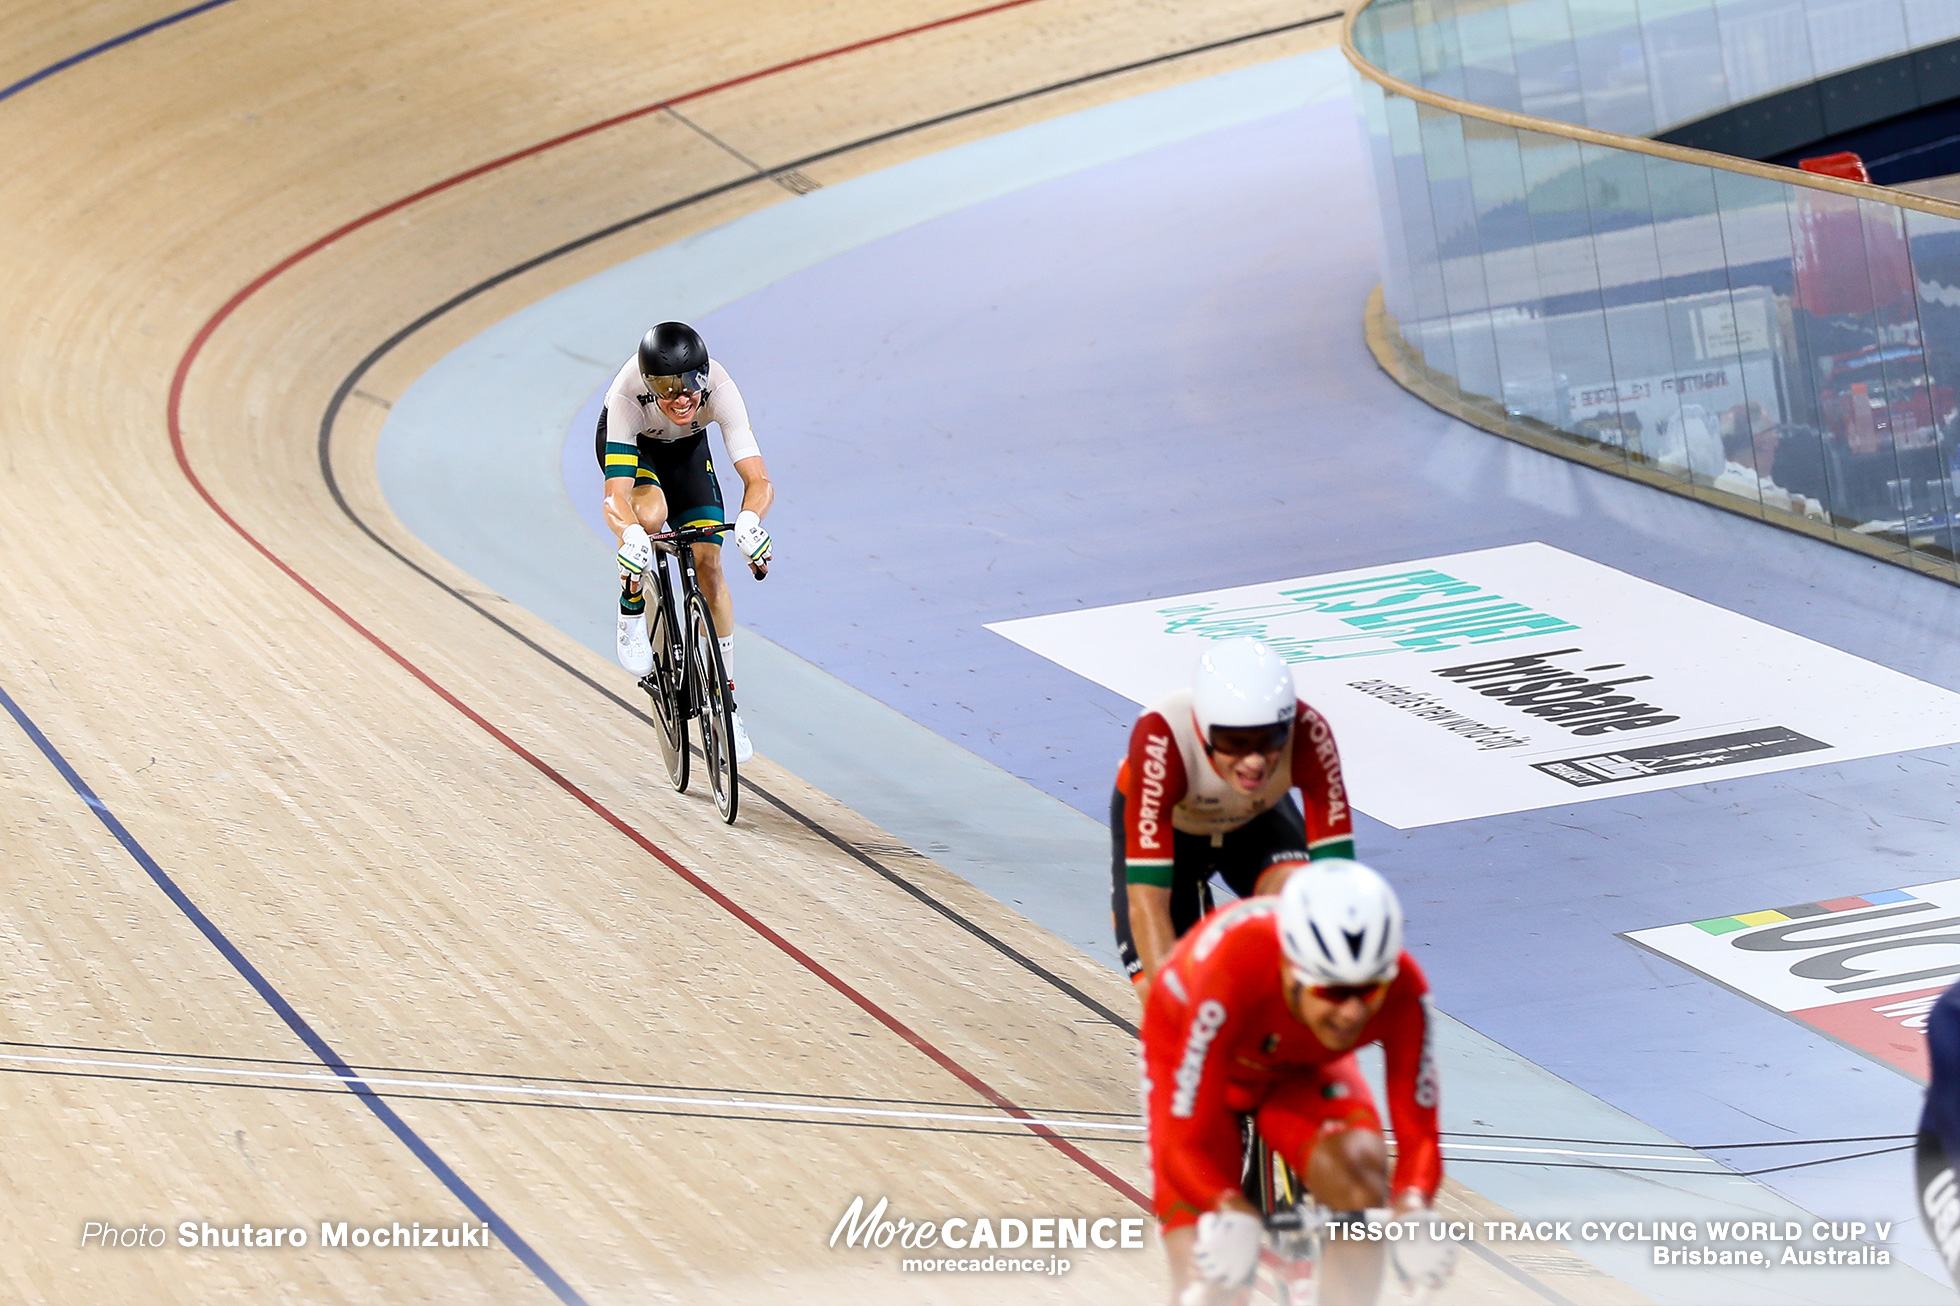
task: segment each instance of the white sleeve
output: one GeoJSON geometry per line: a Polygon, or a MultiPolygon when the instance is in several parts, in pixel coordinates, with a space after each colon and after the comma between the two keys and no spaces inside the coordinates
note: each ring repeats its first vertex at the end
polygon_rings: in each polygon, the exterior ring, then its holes
{"type": "Polygon", "coordinates": [[[745,458],[760,456],[760,451],[749,422],[746,407],[738,388],[717,363],[712,363],[710,377],[712,388],[710,411],[712,420],[719,424],[725,448],[731,465],[745,458]]]}
{"type": "Polygon", "coordinates": [[[630,443],[646,429],[644,411],[638,401],[638,393],[642,384],[636,360],[630,359],[615,377],[606,394],[604,404],[607,421],[607,437],[609,442],[630,443]]]}

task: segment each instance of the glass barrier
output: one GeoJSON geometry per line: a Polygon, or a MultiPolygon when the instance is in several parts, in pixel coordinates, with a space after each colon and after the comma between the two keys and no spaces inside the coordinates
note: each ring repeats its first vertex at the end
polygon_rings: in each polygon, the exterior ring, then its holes
{"type": "MultiPolygon", "coordinates": [[[[1626,33],[1601,13],[1634,10],[1632,2],[1375,0],[1351,20],[1349,51],[1378,190],[1386,328],[1416,386],[1493,429],[1954,579],[1960,474],[1960,208],[1846,183],[1786,181],[1804,174],[1538,121],[1564,109],[1635,121],[1623,80],[1548,77],[1573,48],[1626,33]],[[1461,101],[1506,86],[1516,93],[1495,109],[1461,101]],[[1508,44],[1492,14],[1531,37],[1508,44]]],[[[1648,24],[1731,21],[1797,6],[1782,0],[1642,0],[1648,24]]],[[[1651,40],[1621,70],[1678,57],[1685,68],[1700,55],[1651,40]]],[[[1902,21],[1946,19],[1941,6],[1903,5],[1902,21]]],[[[1811,3],[1811,15],[1858,5],[1811,3]]]]}
{"type": "Polygon", "coordinates": [[[1400,81],[1474,103],[1626,135],[1652,136],[1730,107],[1853,68],[1960,38],[1960,4],[1953,0],[1376,0],[1353,26],[1354,43],[1367,62],[1400,81]]]}

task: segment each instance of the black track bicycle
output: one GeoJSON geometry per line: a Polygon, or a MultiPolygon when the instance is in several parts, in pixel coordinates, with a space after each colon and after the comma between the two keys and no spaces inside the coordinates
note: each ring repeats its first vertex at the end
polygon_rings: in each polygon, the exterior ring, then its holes
{"type": "Polygon", "coordinates": [[[736,820],[739,796],[733,720],[734,706],[712,616],[699,586],[692,546],[733,528],[727,523],[680,528],[649,536],[655,550],[652,572],[655,584],[641,587],[648,596],[646,617],[653,656],[653,669],[637,683],[650,697],[661,753],[675,791],[685,792],[691,777],[690,721],[696,724],[701,756],[721,819],[731,825],[736,820]]]}

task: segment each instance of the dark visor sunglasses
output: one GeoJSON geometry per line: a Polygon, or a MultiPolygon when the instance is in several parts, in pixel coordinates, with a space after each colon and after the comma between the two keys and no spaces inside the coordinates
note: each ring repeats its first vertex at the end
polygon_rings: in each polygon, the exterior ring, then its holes
{"type": "Polygon", "coordinates": [[[1257,753],[1276,753],[1285,747],[1291,728],[1289,723],[1281,723],[1269,726],[1238,727],[1213,726],[1206,742],[1206,749],[1209,754],[1231,757],[1241,757],[1257,753]]]}
{"type": "Polygon", "coordinates": [[[696,370],[673,376],[655,376],[646,378],[650,387],[659,398],[670,401],[685,393],[699,393],[705,388],[707,376],[706,369],[696,370]]]}

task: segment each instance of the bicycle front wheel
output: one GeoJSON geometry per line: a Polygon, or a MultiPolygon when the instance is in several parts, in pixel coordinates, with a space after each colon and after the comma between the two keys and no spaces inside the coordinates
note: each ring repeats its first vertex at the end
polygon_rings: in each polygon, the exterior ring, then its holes
{"type": "Polygon", "coordinates": [[[688,674],[691,699],[696,708],[703,759],[719,813],[725,823],[734,824],[739,800],[737,766],[734,753],[733,708],[715,627],[703,597],[698,593],[688,596],[688,674]]]}
{"type": "Polygon", "coordinates": [[[654,656],[653,671],[640,682],[649,695],[656,726],[655,736],[673,788],[684,793],[689,782],[690,755],[686,709],[685,644],[673,626],[665,584],[647,587],[654,591],[648,595],[649,636],[654,656]]]}

